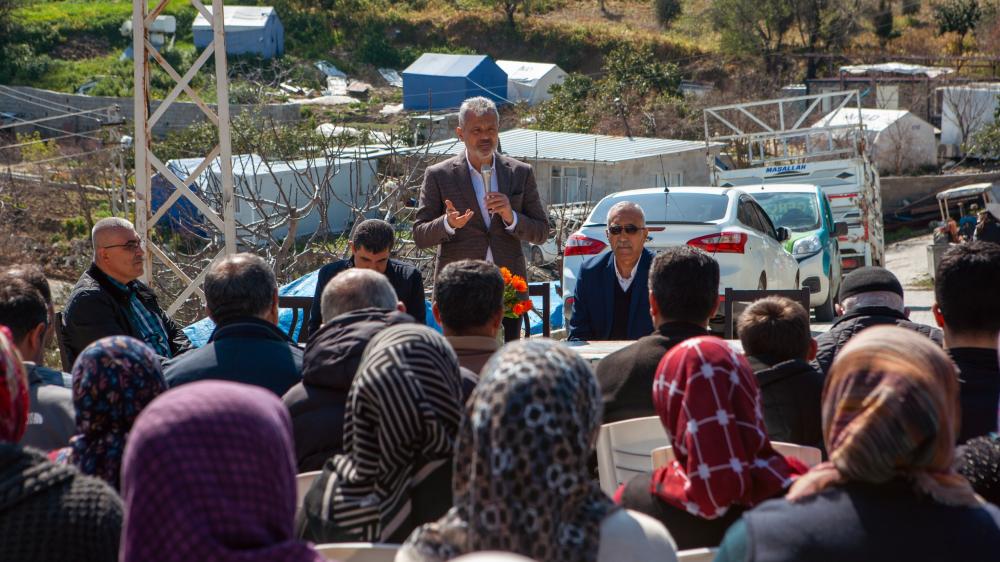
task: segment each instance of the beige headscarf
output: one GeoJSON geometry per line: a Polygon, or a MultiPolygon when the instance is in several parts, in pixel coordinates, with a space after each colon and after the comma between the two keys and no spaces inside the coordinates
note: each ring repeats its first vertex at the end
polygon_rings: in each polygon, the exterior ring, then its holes
{"type": "Polygon", "coordinates": [[[904,328],[880,326],[865,330],[855,337],[840,351],[829,372],[823,394],[823,429],[830,460],[815,467],[792,485],[787,498],[792,501],[809,496],[836,484],[852,481],[882,483],[901,476],[910,479],[917,490],[946,505],[973,506],[981,504],[967,480],[953,470],[952,464],[960,417],[958,380],[955,366],[941,349],[926,337],[904,328]]]}

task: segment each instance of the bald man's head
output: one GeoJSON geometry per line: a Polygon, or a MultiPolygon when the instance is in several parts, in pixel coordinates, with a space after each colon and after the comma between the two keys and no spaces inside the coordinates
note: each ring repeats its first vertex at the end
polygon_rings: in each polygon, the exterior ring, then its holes
{"type": "Polygon", "coordinates": [[[92,230],[92,240],[94,251],[94,262],[98,268],[110,277],[121,283],[128,283],[143,275],[145,248],[131,222],[117,217],[110,217],[97,221],[92,230]]]}

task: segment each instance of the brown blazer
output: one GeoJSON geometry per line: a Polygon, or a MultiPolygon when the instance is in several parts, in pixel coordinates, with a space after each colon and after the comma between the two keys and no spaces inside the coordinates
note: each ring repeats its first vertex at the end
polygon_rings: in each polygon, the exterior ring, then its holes
{"type": "Polygon", "coordinates": [[[502,219],[498,216],[488,225],[489,217],[483,217],[473,187],[464,150],[461,154],[427,168],[419,200],[419,206],[413,228],[414,241],[421,249],[440,245],[434,275],[446,264],[464,259],[484,259],[488,248],[492,249],[493,263],[509,269],[512,273],[526,277],[526,263],[521,246],[521,240],[538,244],[543,243],[548,235],[547,214],[541,202],[531,166],[501,154],[496,154],[495,172],[499,191],[507,195],[513,210],[517,215],[517,225],[512,232],[507,232],[502,219]],[[445,226],[445,199],[450,200],[460,213],[470,208],[475,214],[464,227],[456,230],[454,235],[448,235],[445,226]]]}

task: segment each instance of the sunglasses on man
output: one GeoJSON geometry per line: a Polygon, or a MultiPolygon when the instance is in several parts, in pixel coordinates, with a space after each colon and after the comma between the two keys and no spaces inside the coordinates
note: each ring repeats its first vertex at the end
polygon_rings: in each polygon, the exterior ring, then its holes
{"type": "Polygon", "coordinates": [[[633,235],[640,231],[644,229],[644,227],[639,227],[633,224],[623,225],[616,225],[608,226],[607,231],[612,235],[620,235],[624,231],[628,235],[633,235]]]}

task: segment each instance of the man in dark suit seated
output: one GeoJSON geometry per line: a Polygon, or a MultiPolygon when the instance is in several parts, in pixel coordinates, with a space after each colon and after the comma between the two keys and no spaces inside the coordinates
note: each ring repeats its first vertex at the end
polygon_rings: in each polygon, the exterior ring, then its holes
{"type": "Polygon", "coordinates": [[[319,270],[309,321],[309,335],[315,334],[322,324],[321,298],[325,287],[330,280],[343,271],[353,268],[373,270],[386,275],[399,300],[404,303],[406,313],[422,324],[426,324],[426,314],[423,281],[420,272],[415,267],[389,257],[394,241],[394,233],[391,225],[380,219],[370,219],[357,224],[350,242],[351,258],[339,260],[325,266],[319,270]]]}
{"type": "Polygon", "coordinates": [[[604,406],[604,423],[655,415],[652,399],[652,388],[654,376],[660,361],[666,352],[686,339],[708,334],[707,326],[718,305],[719,265],[710,255],[699,249],[687,246],[667,248],[654,258],[649,277],[650,289],[648,295],[649,311],[657,328],[655,332],[609,355],[598,363],[596,374],[601,387],[604,406]]]}
{"type": "Polygon", "coordinates": [[[55,328],[63,330],[69,362],[75,362],[76,357],[90,344],[106,336],[125,335],[141,340],[148,345],[164,360],[177,356],[190,349],[190,342],[179,326],[161,310],[153,291],[139,280],[145,269],[145,243],[141,240],[132,223],[122,218],[108,217],[97,222],[92,229],[93,263],[82,275],[73,290],[65,306],[62,319],[64,324],[55,328]]]}
{"type": "Polygon", "coordinates": [[[633,202],[624,201],[614,205],[608,210],[606,234],[612,251],[588,259],[582,264],[574,294],[575,299],[569,327],[568,340],[634,340],[651,334],[654,328],[648,306],[648,277],[653,255],[644,245],[648,234],[642,209],[633,202]]]}
{"type": "Polygon", "coordinates": [[[212,266],[205,278],[204,287],[208,315],[217,325],[207,344],[167,363],[163,374],[170,389],[187,383],[210,379],[224,380],[254,385],[268,389],[280,397],[301,379],[303,352],[277,325],[278,315],[278,294],[275,276],[269,265],[261,258],[248,252],[229,256],[212,266]]]}
{"type": "MultiPolygon", "coordinates": [[[[526,263],[521,246],[522,241],[540,244],[546,240],[548,233],[548,217],[540,198],[531,165],[498,153],[499,116],[495,104],[485,97],[474,97],[464,101],[459,110],[459,125],[455,131],[466,147],[461,154],[427,168],[413,227],[414,243],[421,248],[439,247],[434,277],[449,263],[465,259],[486,260],[528,280],[526,263]]],[[[523,319],[503,319],[504,333],[506,341],[519,338],[523,319]]]]}

